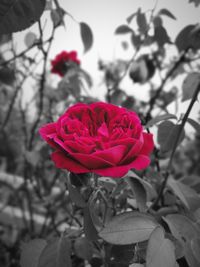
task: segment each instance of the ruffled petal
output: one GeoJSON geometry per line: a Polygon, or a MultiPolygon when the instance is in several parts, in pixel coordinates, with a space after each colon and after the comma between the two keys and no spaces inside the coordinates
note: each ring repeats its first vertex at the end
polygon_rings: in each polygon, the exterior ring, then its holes
{"type": "Polygon", "coordinates": [[[128,171],[133,168],[137,170],[141,170],[149,166],[150,162],[150,160],[147,156],[139,155],[134,161],[129,164],[120,166],[115,166],[110,168],[98,169],[91,171],[102,176],[106,176],[114,178],[120,178],[127,174],[128,171]]]}
{"type": "Polygon", "coordinates": [[[52,153],[51,157],[55,164],[57,168],[65,169],[71,172],[78,173],[86,173],[91,171],[87,169],[87,168],[83,166],[78,162],[66,156],[65,153],[64,153],[60,151],[56,151],[52,153]]]}
{"type": "Polygon", "coordinates": [[[143,137],[144,141],[142,148],[140,152],[140,154],[144,155],[148,155],[152,152],[154,148],[153,135],[149,133],[143,133],[143,137]]]}

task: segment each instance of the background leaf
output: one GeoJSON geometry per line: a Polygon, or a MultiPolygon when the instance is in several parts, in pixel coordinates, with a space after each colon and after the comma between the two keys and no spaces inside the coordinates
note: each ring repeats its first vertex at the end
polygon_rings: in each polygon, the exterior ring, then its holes
{"type": "Polygon", "coordinates": [[[158,13],[158,15],[164,15],[169,17],[175,20],[176,20],[176,17],[167,9],[161,9],[158,13]]]}
{"type": "Polygon", "coordinates": [[[197,87],[200,87],[200,74],[196,72],[188,74],[186,78],[184,79],[182,87],[182,101],[185,101],[191,99],[193,97],[195,90],[196,92],[197,87]]]}
{"type": "Polygon", "coordinates": [[[168,114],[164,114],[156,117],[150,120],[145,126],[147,128],[148,128],[162,121],[170,119],[177,119],[177,118],[174,114],[170,114],[166,113],[168,114]]]}
{"type": "Polygon", "coordinates": [[[93,43],[93,36],[92,32],[90,28],[86,23],[82,22],[80,24],[80,31],[82,40],[84,47],[84,53],[86,53],[91,47],[93,43]]]}
{"type": "Polygon", "coordinates": [[[193,30],[195,29],[196,25],[188,25],[180,31],[176,38],[175,43],[179,51],[183,51],[189,48],[191,48],[195,50],[198,50],[200,47],[200,37],[198,32],[194,32],[193,34],[193,30]]]}
{"type": "MultiPolygon", "coordinates": [[[[171,151],[173,148],[175,144],[177,136],[178,136],[180,129],[181,126],[180,125],[176,125],[172,122],[170,121],[166,121],[158,125],[158,143],[160,144],[161,152],[165,153],[171,151]]],[[[179,144],[182,142],[185,136],[185,131],[183,130],[180,136],[179,140],[179,144]]]]}
{"type": "Polygon", "coordinates": [[[133,32],[133,31],[129,26],[125,25],[120,25],[120,26],[116,28],[115,33],[116,34],[124,34],[133,32]]]}
{"type": "Polygon", "coordinates": [[[25,29],[31,26],[34,22],[38,21],[44,10],[46,2],[45,0],[17,0],[19,1],[13,0],[1,0],[0,3],[0,34],[9,33],[20,31],[25,29]]]}

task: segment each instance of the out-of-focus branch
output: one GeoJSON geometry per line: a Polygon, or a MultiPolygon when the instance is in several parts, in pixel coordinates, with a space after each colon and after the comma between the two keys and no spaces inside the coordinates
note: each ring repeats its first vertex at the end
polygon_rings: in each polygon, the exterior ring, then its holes
{"type": "MultiPolygon", "coordinates": [[[[36,119],[32,127],[30,132],[31,132],[28,148],[30,150],[32,149],[33,143],[38,125],[40,121],[42,115],[43,109],[43,103],[44,91],[46,79],[46,69],[49,52],[51,47],[55,32],[55,28],[53,28],[49,44],[46,50],[45,51],[43,45],[41,49],[44,58],[43,65],[43,70],[40,81],[39,96],[40,94],[39,107],[38,114],[36,119]]],[[[43,39],[43,34],[40,22],[38,23],[39,27],[40,34],[41,44],[43,39]]]]}

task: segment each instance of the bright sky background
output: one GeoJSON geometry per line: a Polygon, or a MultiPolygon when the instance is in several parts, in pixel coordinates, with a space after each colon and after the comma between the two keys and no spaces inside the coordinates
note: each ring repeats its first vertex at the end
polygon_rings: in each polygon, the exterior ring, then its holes
{"type": "MultiPolygon", "coordinates": [[[[57,29],[50,55],[51,59],[62,50],[76,50],[82,63],[82,67],[88,71],[92,76],[94,83],[96,89],[93,90],[94,95],[98,95],[102,77],[97,68],[97,63],[99,58],[106,60],[115,60],[119,54],[130,53],[129,49],[124,53],[122,48],[120,38],[115,36],[114,32],[117,26],[126,23],[126,18],[131,14],[137,11],[140,6],[143,12],[145,12],[153,8],[155,4],[156,0],[74,0],[58,0],[61,6],[68,12],[78,21],[83,21],[90,25],[94,36],[94,43],[92,49],[87,53],[83,55],[83,47],[80,36],[79,25],[69,17],[65,16],[66,29],[60,27],[57,29]]],[[[200,7],[196,8],[193,3],[189,3],[189,0],[158,0],[156,11],[158,11],[162,8],[166,8],[172,12],[177,19],[176,21],[167,17],[163,17],[164,25],[167,30],[169,35],[173,41],[181,29],[190,24],[195,24],[200,22],[200,7]]],[[[128,93],[137,94],[140,99],[147,95],[147,91],[138,90],[138,87],[132,84],[126,87],[131,87],[132,91],[128,90],[128,93]]],[[[24,32],[15,34],[18,48],[22,49],[24,46],[24,32]]],[[[45,11],[43,19],[47,19],[46,32],[47,32],[51,29],[52,23],[49,17],[49,12],[45,11]]],[[[193,109],[192,116],[196,118],[199,107],[199,103],[197,103],[193,109]]],[[[36,25],[25,31],[26,32],[38,30],[36,25]]],[[[181,108],[183,113],[188,104],[188,100],[181,108]]]]}

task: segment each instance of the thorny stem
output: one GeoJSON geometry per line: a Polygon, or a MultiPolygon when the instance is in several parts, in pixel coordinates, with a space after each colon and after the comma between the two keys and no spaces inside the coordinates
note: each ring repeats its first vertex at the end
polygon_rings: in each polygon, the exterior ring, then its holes
{"type": "Polygon", "coordinates": [[[171,154],[167,167],[167,171],[165,172],[164,179],[157,197],[153,204],[152,203],[151,209],[155,208],[159,202],[162,196],[166,185],[170,174],[174,157],[178,144],[180,137],[186,123],[193,106],[197,98],[198,94],[200,91],[200,84],[199,84],[194,93],[192,99],[184,116],[180,125],[180,127],[177,135],[175,141],[171,154]]]}

